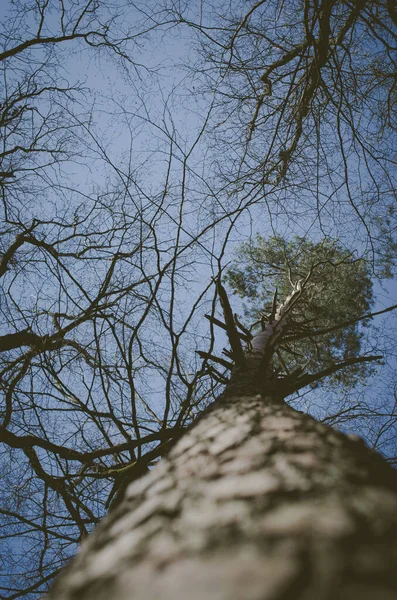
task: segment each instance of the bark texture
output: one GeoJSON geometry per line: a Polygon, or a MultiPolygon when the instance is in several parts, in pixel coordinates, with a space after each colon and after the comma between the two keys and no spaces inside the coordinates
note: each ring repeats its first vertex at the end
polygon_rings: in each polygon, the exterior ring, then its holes
{"type": "Polygon", "coordinates": [[[146,476],[129,486],[124,500],[83,544],[81,551],[56,582],[48,598],[52,600],[259,600],[395,600],[397,596],[397,473],[359,439],[347,437],[290,408],[281,401],[259,395],[229,396],[217,401],[177,443],[166,458],[146,476]]]}

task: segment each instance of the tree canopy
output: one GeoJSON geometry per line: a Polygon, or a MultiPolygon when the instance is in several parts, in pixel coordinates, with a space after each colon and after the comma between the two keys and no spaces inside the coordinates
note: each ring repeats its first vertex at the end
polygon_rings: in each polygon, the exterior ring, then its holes
{"type": "Polygon", "coordinates": [[[362,433],[371,445],[395,461],[396,402],[393,322],[391,316],[375,335],[376,354],[389,355],[389,369],[365,396],[359,380],[369,369],[358,363],[344,374],[332,365],[357,360],[364,341],[360,312],[381,311],[390,304],[378,282],[373,288],[369,277],[394,276],[396,239],[396,16],[391,2],[291,0],[182,3],[165,0],[147,3],[128,0],[9,0],[0,6],[0,288],[1,496],[0,519],[5,599],[41,597],[56,573],[108,510],[122,476],[138,478],[167,453],[174,442],[223,390],[229,369],[217,376],[211,358],[225,342],[214,322],[219,311],[217,284],[234,258],[235,246],[250,239],[229,273],[229,285],[248,300],[247,315],[255,320],[268,309],[276,286],[281,304],[296,281],[318,263],[294,311],[288,350],[280,350],[278,369],[294,370],[310,360],[310,372],[324,368],[339,383],[328,403],[312,395],[324,420],[362,433]],[[265,248],[277,269],[268,268],[265,283],[250,256],[262,260],[265,248]],[[304,339],[299,335],[345,322],[347,328],[304,339]],[[348,395],[355,380],[360,400],[348,395]]]}
{"type": "MultiPolygon", "coordinates": [[[[279,236],[266,239],[258,235],[255,241],[243,244],[236,252],[236,258],[227,271],[227,281],[233,291],[246,301],[245,316],[251,323],[256,322],[256,328],[266,321],[277,298],[286,298],[298,282],[306,282],[300,298],[291,309],[286,330],[278,348],[274,367],[278,370],[288,373],[304,365],[311,371],[317,371],[331,366],[339,361],[353,359],[359,356],[363,335],[361,317],[369,312],[374,303],[370,266],[362,259],[356,259],[334,240],[325,239],[316,243],[298,236],[288,242],[279,236]]],[[[345,385],[353,385],[359,376],[363,377],[370,372],[366,365],[356,365],[334,373],[331,378],[337,383],[341,382],[345,385]]]]}

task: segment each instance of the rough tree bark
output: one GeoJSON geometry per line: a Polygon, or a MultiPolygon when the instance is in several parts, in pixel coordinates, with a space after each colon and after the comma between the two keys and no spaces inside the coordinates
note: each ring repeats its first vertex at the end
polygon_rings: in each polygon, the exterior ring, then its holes
{"type": "Polygon", "coordinates": [[[239,394],[220,398],[178,442],[167,457],[146,476],[129,487],[124,500],[85,542],[79,554],[56,582],[49,596],[50,600],[128,600],[189,600],[346,599],[393,600],[397,593],[397,473],[359,439],[352,439],[321,424],[272,397],[239,394]]]}
{"type": "Polygon", "coordinates": [[[190,428],[161,462],[147,475],[131,484],[121,502],[83,544],[81,551],[56,581],[48,600],[266,600],[394,600],[397,596],[397,473],[358,438],[348,437],[291,408],[283,400],[284,394],[272,378],[271,355],[286,324],[288,314],[302,291],[299,284],[252,342],[249,352],[241,354],[226,295],[223,301],[224,314],[236,366],[225,392],[190,428]]]}

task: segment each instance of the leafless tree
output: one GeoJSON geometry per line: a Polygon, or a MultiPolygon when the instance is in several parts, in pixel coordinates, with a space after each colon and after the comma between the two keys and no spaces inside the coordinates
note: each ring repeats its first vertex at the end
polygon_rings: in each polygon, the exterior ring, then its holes
{"type": "MultiPolygon", "coordinates": [[[[167,365],[167,338],[156,356],[150,345],[161,322],[157,293],[174,261],[155,228],[162,210],[167,214],[166,186],[156,198],[148,197],[134,181],[132,171],[118,174],[117,183],[104,180],[88,190],[72,177],[85,178],[82,162],[88,171],[110,163],[94,134],[94,114],[88,86],[69,84],[67,62],[89,59],[88,51],[115,61],[125,73],[141,74],[136,58],[154,23],[132,3],[92,2],[14,2],[1,33],[0,67],[2,71],[1,110],[1,180],[2,210],[0,275],[1,279],[1,333],[0,337],[2,409],[2,537],[5,549],[2,556],[8,598],[40,594],[79,541],[103,515],[113,495],[111,490],[124,467],[136,462],[136,474],[146,471],[149,463],[157,459],[184,424],[183,414],[175,427],[156,415],[161,406],[150,407],[155,391],[140,389],[154,372],[160,382],[170,377],[167,365]],[[122,28],[135,17],[134,28],[122,28]]],[[[168,387],[168,412],[173,390],[168,387]]],[[[188,384],[193,395],[194,378],[188,384]]]]}
{"type": "Polygon", "coordinates": [[[213,129],[213,160],[223,185],[245,196],[248,203],[262,203],[275,227],[293,227],[297,221],[305,223],[307,230],[315,223],[325,235],[351,238],[354,228],[356,245],[367,244],[378,267],[388,270],[395,251],[395,173],[396,147],[395,143],[396,29],[394,4],[385,0],[349,2],[299,0],[290,2],[276,1],[226,4],[221,1],[210,11],[205,3],[197,7],[170,2],[170,13],[196,34],[201,47],[199,61],[193,64],[192,93],[200,91],[214,94],[213,129]]]}

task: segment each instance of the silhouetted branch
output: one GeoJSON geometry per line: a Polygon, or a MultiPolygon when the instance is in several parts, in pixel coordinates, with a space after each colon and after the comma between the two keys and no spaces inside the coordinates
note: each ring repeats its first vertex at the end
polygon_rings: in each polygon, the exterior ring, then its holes
{"type": "Polygon", "coordinates": [[[372,356],[364,356],[350,359],[333,365],[325,369],[314,374],[305,375],[288,384],[284,387],[285,380],[283,380],[283,388],[286,392],[286,396],[296,392],[300,389],[318,381],[346,367],[365,362],[378,361],[382,359],[383,355],[376,355],[372,356]]]}
{"type": "Polygon", "coordinates": [[[245,363],[245,355],[241,344],[239,332],[237,330],[232,311],[227,295],[226,291],[221,283],[220,279],[219,277],[216,281],[217,289],[224,315],[226,326],[226,331],[232,351],[235,364],[239,367],[244,367],[245,363]]]}

